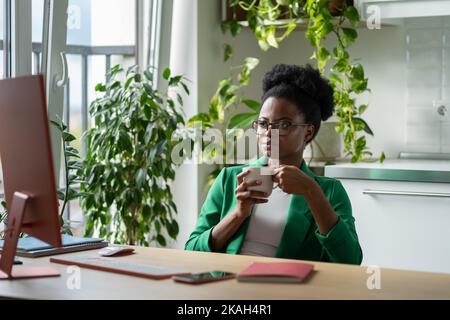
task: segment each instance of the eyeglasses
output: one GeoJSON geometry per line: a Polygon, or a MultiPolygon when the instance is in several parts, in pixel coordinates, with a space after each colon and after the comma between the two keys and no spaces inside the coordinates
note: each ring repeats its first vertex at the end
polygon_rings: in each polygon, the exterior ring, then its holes
{"type": "Polygon", "coordinates": [[[279,131],[279,136],[285,136],[289,134],[291,129],[291,128],[296,127],[305,126],[309,126],[312,124],[294,124],[287,120],[282,120],[278,122],[274,123],[269,122],[265,120],[257,120],[252,123],[252,127],[256,132],[259,135],[265,134],[268,130],[270,125],[271,129],[275,129],[279,131]]]}

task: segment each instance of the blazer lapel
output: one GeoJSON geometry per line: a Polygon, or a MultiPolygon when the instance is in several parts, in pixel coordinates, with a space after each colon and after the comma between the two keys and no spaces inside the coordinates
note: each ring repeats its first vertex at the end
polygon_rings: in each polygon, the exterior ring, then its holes
{"type": "Polygon", "coordinates": [[[305,237],[306,237],[311,226],[313,217],[307,204],[303,196],[299,195],[292,195],[289,209],[284,231],[283,231],[279,245],[276,254],[277,257],[294,257],[298,256],[300,248],[304,241],[305,237]]]}
{"type": "MultiPolygon", "coordinates": [[[[276,255],[278,257],[298,257],[302,245],[314,221],[311,211],[306,201],[302,195],[291,195],[291,199],[287,218],[285,226],[276,255]]],[[[304,160],[303,160],[300,167],[301,171],[313,179],[315,179],[314,173],[309,169],[304,160]]]]}

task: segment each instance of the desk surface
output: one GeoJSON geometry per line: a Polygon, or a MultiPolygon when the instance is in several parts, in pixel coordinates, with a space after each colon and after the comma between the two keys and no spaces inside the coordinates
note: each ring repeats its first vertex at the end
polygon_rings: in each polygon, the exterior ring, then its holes
{"type": "MultiPolygon", "coordinates": [[[[67,274],[67,266],[50,263],[48,257],[36,259],[23,259],[25,266],[50,266],[61,272],[61,277],[44,279],[0,281],[0,296],[7,298],[44,299],[185,299],[230,299],[234,300],[273,299],[450,299],[450,274],[426,273],[387,269],[381,269],[381,290],[370,290],[366,287],[369,275],[366,267],[314,262],[316,272],[304,284],[279,284],[245,283],[237,282],[236,279],[195,286],[177,283],[170,279],[160,280],[152,280],[81,268],[81,289],[69,290],[67,284],[71,274],[67,274]]],[[[240,272],[254,261],[280,261],[279,259],[210,253],[151,248],[136,248],[136,255],[109,259],[149,265],[179,267],[191,272],[199,272],[217,270],[240,272]]],[[[62,255],[58,257],[97,256],[97,250],[62,255]]]]}

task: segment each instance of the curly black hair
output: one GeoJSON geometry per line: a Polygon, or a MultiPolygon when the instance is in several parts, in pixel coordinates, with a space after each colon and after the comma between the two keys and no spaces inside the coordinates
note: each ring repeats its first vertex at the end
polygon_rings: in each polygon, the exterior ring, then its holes
{"type": "Polygon", "coordinates": [[[263,89],[262,104],[270,97],[282,98],[286,99],[297,106],[301,114],[304,115],[306,123],[314,124],[315,130],[314,136],[308,143],[312,141],[319,132],[321,121],[327,121],[332,115],[335,108],[333,96],[333,90],[328,80],[321,76],[320,72],[308,64],[304,67],[295,65],[277,64],[265,76],[263,80],[263,89]]]}

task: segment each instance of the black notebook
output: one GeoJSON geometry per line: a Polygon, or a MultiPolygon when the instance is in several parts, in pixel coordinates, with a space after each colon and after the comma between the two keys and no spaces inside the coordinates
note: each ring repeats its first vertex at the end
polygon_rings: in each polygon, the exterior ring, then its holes
{"type": "MultiPolygon", "coordinates": [[[[59,248],[55,248],[48,244],[33,237],[27,237],[19,239],[17,248],[16,255],[22,257],[34,258],[73,252],[102,248],[108,246],[108,242],[102,239],[92,238],[81,238],[68,235],[62,235],[62,241],[63,247],[59,248]]],[[[0,251],[2,250],[3,244],[3,240],[0,240],[0,251]]]]}

